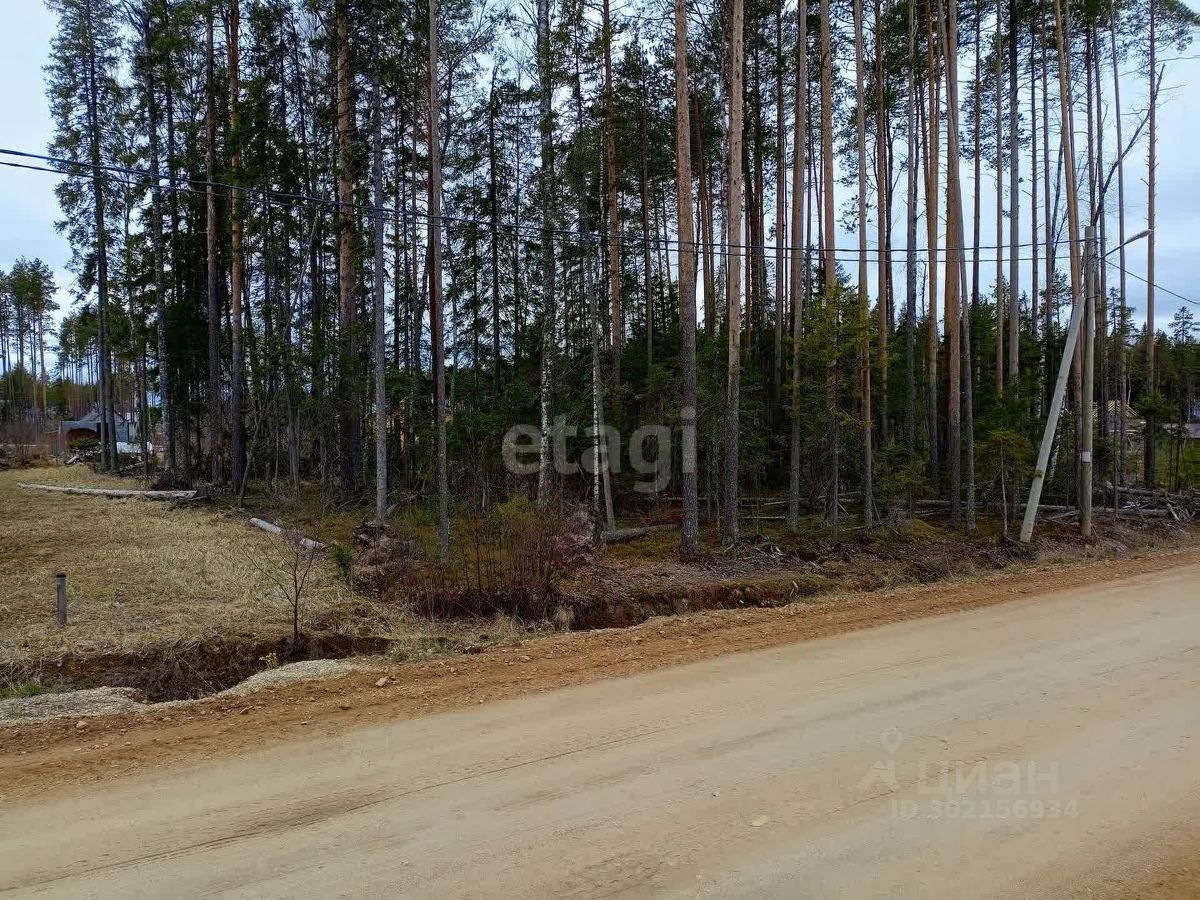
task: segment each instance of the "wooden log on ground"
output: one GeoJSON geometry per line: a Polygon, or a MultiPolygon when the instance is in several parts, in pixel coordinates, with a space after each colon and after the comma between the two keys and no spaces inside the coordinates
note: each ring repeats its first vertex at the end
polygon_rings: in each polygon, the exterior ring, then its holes
{"type": "Polygon", "coordinates": [[[658,531],[679,528],[677,523],[650,526],[634,527],[601,532],[601,540],[605,543],[618,543],[635,539],[646,535],[654,531],[658,531]]]}
{"type": "MultiPolygon", "coordinates": [[[[1120,493],[1124,496],[1146,498],[1162,501],[1168,501],[1187,504],[1200,500],[1200,496],[1194,492],[1171,493],[1162,488],[1153,490],[1144,488],[1120,487],[1120,493]]],[[[1106,491],[1110,493],[1114,490],[1111,481],[1105,481],[1104,486],[1106,491]]]]}
{"type": "Polygon", "coordinates": [[[19,487],[26,489],[86,496],[100,496],[112,498],[128,498],[159,501],[187,501],[197,499],[198,492],[194,490],[141,490],[98,488],[88,488],[26,483],[19,483],[19,487]]]}
{"type": "Polygon", "coordinates": [[[294,532],[288,532],[274,523],[261,519],[252,517],[249,522],[260,529],[272,534],[284,537],[286,539],[293,540],[305,549],[316,551],[323,550],[325,545],[317,541],[294,532]]]}

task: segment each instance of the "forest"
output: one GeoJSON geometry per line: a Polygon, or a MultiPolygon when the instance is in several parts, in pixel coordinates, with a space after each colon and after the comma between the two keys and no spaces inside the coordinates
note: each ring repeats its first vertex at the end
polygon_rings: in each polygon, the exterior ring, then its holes
{"type": "MultiPolygon", "coordinates": [[[[121,414],[161,442],[161,483],[211,482],[240,497],[249,481],[286,495],[309,483],[382,519],[404,498],[427,504],[445,557],[453,518],[525,494],[543,508],[586,503],[598,528],[657,514],[681,522],[681,554],[696,554],[700,522],[719,522],[722,543],[737,543],[751,501],[774,497],[781,522],[870,527],[907,518],[919,503],[942,504],[950,525],[972,531],[981,516],[1020,517],[1063,369],[1062,418],[1050,436],[1043,500],[1112,503],[1124,487],[1183,489],[1200,481],[1195,302],[1155,284],[1156,141],[1166,65],[1187,48],[1200,19],[1178,0],[813,0],[535,1],[534,5],[452,0],[47,0],[59,23],[44,77],[56,131],[50,148],[0,148],[2,164],[53,179],[72,259],[72,306],[56,328],[53,276],[41,261],[18,260],[0,281],[1,414],[6,421],[76,416],[94,405],[106,423],[121,414]],[[514,425],[526,428],[528,467],[508,466],[514,425]],[[1148,266],[1127,266],[1127,246],[1145,241],[1148,266]],[[1073,322],[1082,336],[1061,368],[1073,322]],[[1154,316],[1180,304],[1168,330],[1154,316]],[[1146,293],[1135,315],[1128,293],[1146,293]]],[[[105,428],[100,467],[120,468],[114,428],[105,428]]]]}

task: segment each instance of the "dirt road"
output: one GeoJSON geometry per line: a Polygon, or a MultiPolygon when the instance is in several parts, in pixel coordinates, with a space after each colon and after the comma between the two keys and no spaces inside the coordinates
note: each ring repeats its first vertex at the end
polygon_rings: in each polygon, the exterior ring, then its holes
{"type": "Polygon", "coordinates": [[[278,746],[260,752],[0,805],[0,889],[18,896],[521,897],[705,896],[710,897],[1016,897],[1197,896],[1200,815],[1200,565],[1192,564],[1121,581],[747,653],[278,746]]]}

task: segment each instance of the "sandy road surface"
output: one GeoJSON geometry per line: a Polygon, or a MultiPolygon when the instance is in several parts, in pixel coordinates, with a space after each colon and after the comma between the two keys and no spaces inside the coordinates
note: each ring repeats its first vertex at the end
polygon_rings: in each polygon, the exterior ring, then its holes
{"type": "Polygon", "coordinates": [[[514,897],[710,896],[715,897],[1089,897],[1145,895],[1156,884],[1171,896],[1196,896],[1200,809],[1200,566],[1193,564],[1094,587],[779,647],[276,747],[180,772],[87,786],[46,800],[26,799],[0,807],[0,890],[19,896],[514,897]]]}

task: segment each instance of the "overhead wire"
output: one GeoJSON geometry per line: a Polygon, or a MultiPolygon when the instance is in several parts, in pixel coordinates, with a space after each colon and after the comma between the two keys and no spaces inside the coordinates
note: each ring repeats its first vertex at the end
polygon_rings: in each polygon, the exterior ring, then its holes
{"type": "MultiPolygon", "coordinates": [[[[103,172],[106,178],[128,186],[206,196],[208,188],[221,189],[223,199],[232,196],[235,192],[258,197],[264,202],[287,208],[320,206],[335,211],[341,206],[337,200],[258,186],[244,186],[222,181],[187,176],[180,178],[165,177],[144,169],[63,158],[0,147],[0,154],[53,164],[49,166],[0,160],[0,166],[80,178],[91,176],[78,172],[65,171],[64,167],[103,172]]],[[[723,256],[741,256],[746,252],[774,253],[778,248],[787,253],[799,252],[820,256],[823,252],[815,247],[786,244],[727,244],[723,242],[692,241],[690,247],[715,252],[723,256]]],[[[437,218],[444,223],[493,228],[542,235],[546,231],[541,225],[506,222],[467,216],[443,214],[437,218]]],[[[435,218],[418,209],[356,204],[354,210],[370,215],[405,215],[428,222],[435,218]]],[[[589,245],[609,238],[606,233],[566,228],[555,228],[550,231],[556,238],[574,240],[589,245]]],[[[640,247],[644,245],[666,249],[683,247],[683,242],[669,238],[644,238],[622,234],[619,239],[622,244],[640,247]]],[[[931,248],[892,247],[887,249],[867,248],[876,258],[885,253],[897,264],[910,254],[928,256],[931,248]]],[[[977,247],[938,247],[933,251],[942,262],[950,251],[969,254],[973,261],[977,250],[1004,249],[996,245],[981,245],[977,247]]],[[[1070,237],[1017,244],[1016,248],[1053,247],[1072,244],[1070,237]]],[[[856,261],[860,256],[857,248],[835,247],[833,252],[838,261],[856,261]]],[[[1193,305],[1200,304],[1156,283],[1156,289],[1193,305]]],[[[1032,262],[1042,257],[1019,256],[1017,262],[1032,262]]],[[[997,262],[995,258],[978,257],[980,263],[997,262]]],[[[1127,274],[1145,282],[1137,273],[1127,270],[1127,274]]],[[[1110,259],[1109,264],[1119,269],[1119,265],[1110,259]]]]}

